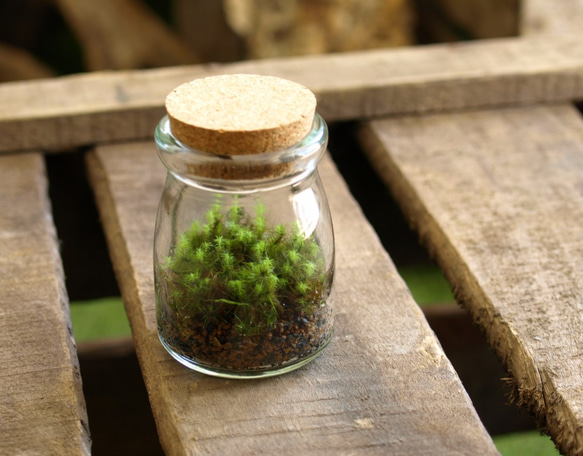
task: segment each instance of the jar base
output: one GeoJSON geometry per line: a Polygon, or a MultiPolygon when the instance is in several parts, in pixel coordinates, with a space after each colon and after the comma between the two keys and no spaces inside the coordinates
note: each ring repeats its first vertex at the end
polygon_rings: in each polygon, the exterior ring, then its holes
{"type": "Polygon", "coordinates": [[[253,379],[273,377],[291,372],[304,366],[320,355],[332,339],[332,333],[317,351],[308,356],[290,364],[278,367],[263,369],[238,371],[214,367],[199,363],[175,351],[159,334],[159,338],[163,346],[172,357],[180,363],[190,369],[203,374],[216,377],[232,379],[253,379]]]}

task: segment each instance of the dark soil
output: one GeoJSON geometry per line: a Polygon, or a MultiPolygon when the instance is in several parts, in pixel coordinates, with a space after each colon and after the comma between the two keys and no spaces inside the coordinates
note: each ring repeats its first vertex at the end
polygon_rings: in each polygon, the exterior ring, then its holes
{"type": "Polygon", "coordinates": [[[326,344],[331,334],[332,324],[329,307],[325,305],[315,313],[308,315],[294,311],[284,311],[274,327],[262,334],[254,335],[241,335],[229,321],[205,324],[201,321],[194,321],[186,328],[179,330],[177,325],[167,318],[159,320],[160,335],[175,352],[197,364],[202,364],[211,369],[214,368],[239,372],[246,371],[260,371],[273,369],[292,364],[313,354],[326,344]]]}

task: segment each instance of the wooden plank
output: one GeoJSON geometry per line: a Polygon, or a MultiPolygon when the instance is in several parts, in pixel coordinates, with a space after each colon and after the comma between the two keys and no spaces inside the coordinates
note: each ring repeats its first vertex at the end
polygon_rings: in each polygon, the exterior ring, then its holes
{"type": "Polygon", "coordinates": [[[520,0],[475,0],[471,1],[457,0],[415,0],[418,25],[421,40],[430,40],[426,42],[447,41],[457,41],[471,39],[483,39],[514,36],[518,35],[519,11],[520,0]]]}
{"type": "Polygon", "coordinates": [[[536,414],[561,451],[569,455],[583,455],[583,358],[581,348],[583,337],[583,167],[583,123],[580,115],[570,104],[414,117],[372,122],[363,130],[362,137],[371,160],[412,222],[435,255],[455,290],[458,298],[471,312],[475,321],[485,329],[490,343],[513,376],[517,389],[517,401],[536,414]]]}
{"type": "Polygon", "coordinates": [[[0,454],[59,454],[76,455],[89,454],[90,448],[85,405],[81,389],[81,379],[68,310],[68,304],[55,230],[52,222],[43,161],[41,154],[25,154],[14,156],[0,156],[0,283],[0,392],[0,454]]]}
{"type": "Polygon", "coordinates": [[[256,59],[298,55],[308,55],[410,45],[414,43],[413,3],[408,0],[344,0],[337,2],[315,2],[311,0],[298,0],[281,4],[270,1],[244,2],[237,0],[219,0],[222,4],[227,23],[242,37],[247,57],[256,59]]]}
{"type": "Polygon", "coordinates": [[[53,72],[30,53],[23,49],[0,43],[0,82],[20,80],[25,80],[41,78],[47,78],[53,76],[53,72]]]}
{"type": "Polygon", "coordinates": [[[110,250],[132,327],[135,343],[163,447],[168,454],[231,454],[236,447],[238,454],[411,454],[498,454],[479,420],[455,372],[387,255],[329,160],[324,161],[321,170],[330,199],[336,231],[337,257],[334,340],[321,356],[306,367],[284,376],[257,381],[237,381],[214,378],[191,372],[175,361],[164,351],[157,337],[152,262],[153,225],[165,172],[149,142],[100,147],[90,156],[88,166],[107,236],[110,250]]]}
{"type": "Polygon", "coordinates": [[[582,32],[581,24],[583,24],[583,0],[563,0],[550,2],[547,0],[521,0],[521,15],[520,34],[526,36],[542,34],[549,35],[571,34],[580,35],[582,32]]]}
{"type": "Polygon", "coordinates": [[[146,68],[184,64],[200,63],[200,58],[173,33],[159,17],[142,2],[134,0],[103,0],[96,2],[89,0],[56,0],[56,4],[78,39],[83,51],[87,70],[146,68]]]}
{"type": "Polygon", "coordinates": [[[20,150],[33,148],[58,149],[93,143],[151,137],[156,123],[163,113],[163,101],[168,92],[181,83],[194,78],[217,73],[250,73],[269,74],[295,80],[311,88],[318,95],[319,111],[328,120],[344,120],[404,113],[419,113],[476,107],[583,99],[583,49],[578,40],[569,37],[545,38],[533,37],[529,39],[512,38],[488,41],[301,57],[228,64],[78,75],[37,82],[8,83],[0,86],[0,151],[20,150]]]}
{"type": "Polygon", "coordinates": [[[173,23],[183,41],[201,57],[201,61],[210,62],[224,62],[241,60],[245,57],[243,37],[237,35],[227,21],[228,14],[225,7],[224,0],[216,0],[212,1],[204,0],[173,0],[171,11],[173,23]]]}

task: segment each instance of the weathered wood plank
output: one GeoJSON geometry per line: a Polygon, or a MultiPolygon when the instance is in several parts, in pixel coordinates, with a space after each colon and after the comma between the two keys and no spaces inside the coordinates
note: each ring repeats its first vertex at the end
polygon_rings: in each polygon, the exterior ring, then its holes
{"type": "Polygon", "coordinates": [[[283,56],[320,54],[378,48],[384,48],[410,45],[414,43],[413,3],[407,0],[339,0],[332,2],[315,2],[311,0],[299,0],[278,4],[270,0],[260,0],[246,3],[236,0],[218,0],[223,6],[226,21],[243,39],[246,56],[257,59],[283,56]]]}
{"type": "Polygon", "coordinates": [[[460,0],[415,0],[417,18],[422,39],[429,39],[428,42],[445,41],[459,41],[465,39],[483,39],[514,36],[518,35],[519,19],[519,10],[520,0],[474,0],[470,1],[460,0]]]}
{"type": "Polygon", "coordinates": [[[25,50],[2,43],[0,43],[0,82],[20,80],[26,80],[42,78],[48,78],[53,76],[53,72],[47,67],[39,61],[31,54],[25,50]]]}
{"type": "MultiPolygon", "coordinates": [[[[201,57],[201,61],[210,62],[230,62],[242,60],[245,56],[243,38],[237,34],[229,24],[224,0],[216,0],[212,1],[204,0],[172,0],[172,20],[182,40],[201,57]]],[[[247,3],[236,2],[244,7],[247,3]]]]}
{"type": "Polygon", "coordinates": [[[478,418],[455,372],[375,235],[328,159],[322,165],[323,178],[330,198],[337,237],[336,312],[334,340],[322,355],[308,366],[285,376],[257,381],[235,381],[209,377],[189,371],[166,354],[157,337],[152,261],[153,224],[165,173],[150,142],[100,147],[89,158],[89,170],[108,239],[109,246],[132,327],[137,350],[163,447],[168,454],[230,454],[236,448],[238,454],[434,454],[497,454],[496,450],[478,418]]]}
{"type": "Polygon", "coordinates": [[[0,312],[0,428],[0,454],[61,454],[74,455],[89,454],[90,445],[78,363],[68,310],[63,272],[58,252],[58,245],[50,211],[43,160],[39,153],[0,157],[0,312]]]}
{"type": "Polygon", "coordinates": [[[538,0],[521,0],[521,18],[520,31],[521,35],[526,36],[541,34],[549,35],[566,34],[570,34],[581,35],[583,20],[583,0],[562,0],[558,1],[538,0]]]}
{"type": "Polygon", "coordinates": [[[77,37],[82,48],[87,70],[146,68],[184,64],[200,63],[200,58],[173,33],[157,15],[142,2],[134,0],[103,0],[96,2],[89,0],[56,0],[57,5],[77,37]]]}
{"type": "Polygon", "coordinates": [[[569,455],[583,455],[583,353],[581,343],[583,336],[583,123],[580,115],[571,105],[559,105],[413,117],[373,122],[363,130],[362,137],[372,162],[391,189],[405,212],[435,255],[461,301],[471,312],[475,321],[485,329],[491,344],[514,378],[518,392],[517,400],[536,414],[562,452],[569,455]]]}
{"type": "Polygon", "coordinates": [[[108,73],[95,73],[36,82],[8,83],[0,86],[0,151],[20,150],[33,148],[54,149],[111,141],[151,137],[156,123],[163,113],[162,106],[166,94],[179,84],[191,79],[212,74],[237,72],[267,74],[283,77],[305,84],[318,95],[319,112],[328,120],[343,120],[406,113],[419,113],[476,107],[583,99],[583,49],[578,40],[567,37],[545,38],[532,37],[528,39],[513,38],[476,42],[290,58],[228,64],[108,73]]]}

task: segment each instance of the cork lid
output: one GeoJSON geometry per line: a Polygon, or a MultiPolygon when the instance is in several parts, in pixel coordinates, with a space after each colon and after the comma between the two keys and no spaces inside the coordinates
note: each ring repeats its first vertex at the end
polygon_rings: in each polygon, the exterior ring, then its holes
{"type": "Polygon", "coordinates": [[[264,153],[288,148],[302,140],[311,131],[316,107],[316,98],[310,90],[298,83],[275,77],[244,74],[233,74],[208,77],[191,81],[176,88],[166,97],[166,107],[173,136],[186,145],[201,151],[222,155],[242,155],[264,153]]]}

